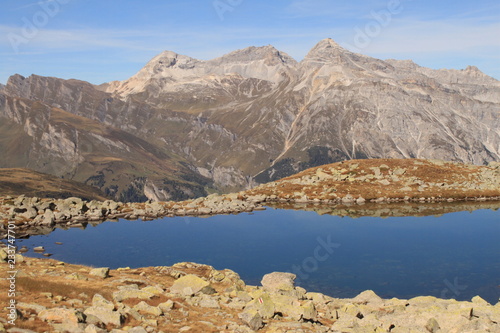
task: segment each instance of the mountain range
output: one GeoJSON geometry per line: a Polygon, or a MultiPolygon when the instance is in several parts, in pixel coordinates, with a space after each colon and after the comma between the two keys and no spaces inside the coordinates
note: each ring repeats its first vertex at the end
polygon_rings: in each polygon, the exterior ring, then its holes
{"type": "Polygon", "coordinates": [[[201,196],[213,191],[224,192],[238,190],[287,176],[310,167],[351,159],[380,158],[433,158],[481,165],[500,160],[500,82],[472,66],[462,70],[435,70],[419,66],[410,60],[382,60],[347,51],[330,38],[319,42],[300,62],[271,46],[251,47],[233,52],[212,60],[203,61],[169,51],[162,52],[130,79],[97,85],[77,80],[66,80],[50,77],[12,75],[5,86],[0,86],[0,140],[1,168],[22,167],[78,181],[98,188],[108,196],[122,201],[169,200],[201,196]]]}

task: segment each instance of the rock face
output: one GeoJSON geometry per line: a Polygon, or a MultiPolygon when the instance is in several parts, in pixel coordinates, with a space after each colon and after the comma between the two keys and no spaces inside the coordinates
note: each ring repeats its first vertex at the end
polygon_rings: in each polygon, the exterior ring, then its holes
{"type": "Polygon", "coordinates": [[[234,190],[284,177],[309,167],[353,158],[438,158],[451,161],[482,164],[500,159],[500,82],[471,67],[461,70],[436,70],[420,67],[411,61],[381,60],[348,51],[329,38],[318,43],[300,63],[270,46],[242,49],[210,61],[202,61],[168,51],[161,53],[130,79],[97,86],[81,81],[34,76],[12,76],[0,94],[0,116],[2,120],[0,139],[0,152],[11,154],[0,166],[29,167],[82,181],[112,193],[135,193],[141,198],[164,200],[180,195],[191,196],[202,195],[201,188],[213,182],[220,190],[234,190]],[[168,178],[166,172],[152,166],[168,164],[169,172],[180,176],[168,178]],[[135,170],[147,169],[145,177],[135,170]]]}

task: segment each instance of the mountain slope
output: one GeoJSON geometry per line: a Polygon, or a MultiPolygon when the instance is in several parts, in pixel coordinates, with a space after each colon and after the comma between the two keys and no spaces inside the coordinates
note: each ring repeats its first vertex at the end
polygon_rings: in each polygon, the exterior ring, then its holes
{"type": "Polygon", "coordinates": [[[186,161],[127,132],[103,124],[94,120],[67,112],[56,107],[51,107],[43,103],[24,99],[10,97],[0,94],[0,114],[2,118],[0,137],[0,151],[3,157],[0,167],[24,167],[85,183],[99,188],[108,196],[125,201],[142,201],[148,198],[155,199],[182,199],[206,194],[204,186],[209,185],[210,181],[200,176],[189,169],[186,161]]]}
{"type": "MultiPolygon", "coordinates": [[[[146,66],[128,80],[96,86],[78,80],[64,80],[33,75],[27,78],[17,75],[12,76],[2,91],[7,97],[23,99],[26,114],[37,105],[59,109],[113,129],[106,138],[121,141],[125,133],[142,143],[135,145],[146,151],[155,150],[174,157],[161,176],[181,168],[195,183],[212,181],[220,191],[232,191],[284,177],[313,166],[349,159],[364,158],[436,158],[465,163],[483,164],[500,159],[500,82],[471,67],[464,70],[434,70],[418,66],[411,61],[381,60],[348,51],[330,39],[321,40],[300,63],[271,46],[251,47],[233,52],[216,59],[204,61],[166,51],[153,58],[146,66]]],[[[28,150],[33,139],[29,125],[14,133],[9,124],[9,132],[2,136],[6,147],[18,146],[17,153],[11,152],[12,166],[25,166],[30,160],[28,150]]],[[[163,169],[164,159],[147,159],[145,155],[127,154],[126,149],[113,155],[134,166],[139,159],[145,168],[163,169]]],[[[69,151],[63,169],[73,170],[87,158],[69,151]]],[[[135,174],[117,186],[122,190],[140,176],[135,174]]],[[[32,168],[42,171],[52,172],[39,163],[32,168]]],[[[13,117],[0,109],[0,114],[12,121],[13,117]]],[[[55,135],[45,126],[46,138],[55,135]]],[[[108,169],[113,170],[120,168],[108,162],[108,169]]],[[[78,171],[70,177],[83,178],[78,171]]]]}
{"type": "Polygon", "coordinates": [[[17,196],[24,195],[33,197],[52,198],[61,199],[75,196],[87,200],[98,200],[102,201],[107,199],[103,193],[94,187],[73,181],[62,179],[58,177],[33,171],[28,169],[14,168],[0,168],[0,196],[17,196]]]}

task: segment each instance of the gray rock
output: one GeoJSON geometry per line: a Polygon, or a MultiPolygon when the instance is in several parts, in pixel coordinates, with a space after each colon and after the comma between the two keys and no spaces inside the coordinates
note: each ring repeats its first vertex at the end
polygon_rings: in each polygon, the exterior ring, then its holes
{"type": "Polygon", "coordinates": [[[127,331],[127,333],[148,333],[148,332],[144,327],[138,326],[133,328],[132,328],[127,331]]]}
{"type": "Polygon", "coordinates": [[[141,302],[134,306],[133,309],[142,314],[147,314],[155,316],[159,316],[163,314],[163,312],[160,307],[155,307],[150,305],[143,301],[141,301],[141,302]]]}
{"type": "Polygon", "coordinates": [[[27,309],[32,310],[38,314],[39,313],[42,311],[47,309],[46,307],[41,305],[28,303],[20,302],[18,302],[17,305],[18,308],[23,309],[27,309]]]}
{"type": "Polygon", "coordinates": [[[430,318],[425,326],[426,330],[431,333],[434,333],[439,331],[440,329],[440,327],[438,323],[435,318],[430,318]]]}
{"type": "Polygon", "coordinates": [[[141,300],[146,300],[150,299],[155,296],[155,294],[143,290],[131,289],[122,289],[113,293],[113,300],[116,302],[120,302],[127,299],[134,298],[141,300]]]}
{"type": "Polygon", "coordinates": [[[209,308],[220,309],[220,307],[219,302],[215,299],[209,296],[204,296],[206,297],[202,297],[202,299],[198,303],[200,307],[209,308]]]}
{"type": "Polygon", "coordinates": [[[95,307],[104,308],[110,311],[113,311],[115,308],[114,304],[111,302],[105,299],[102,295],[98,294],[95,294],[92,299],[92,305],[95,307]]]}
{"type": "Polygon", "coordinates": [[[365,291],[364,291],[358,295],[353,299],[352,300],[353,303],[362,304],[374,304],[376,305],[381,304],[384,302],[382,298],[379,297],[376,293],[371,290],[367,290],[365,291]]]}
{"type": "Polygon", "coordinates": [[[91,315],[96,317],[103,323],[107,325],[109,324],[114,325],[118,327],[120,327],[122,322],[122,317],[120,313],[119,312],[110,310],[108,307],[99,307],[93,306],[88,308],[84,311],[85,316],[86,315],[91,315]]]}
{"type": "Polygon", "coordinates": [[[98,327],[93,324],[90,324],[85,328],[84,333],[106,333],[107,331],[98,327]]]}
{"type": "Polygon", "coordinates": [[[261,291],[251,296],[255,298],[251,301],[246,304],[245,310],[254,309],[259,312],[259,313],[263,319],[268,319],[273,317],[275,313],[275,305],[268,293],[262,292],[261,291]]]}
{"type": "Polygon", "coordinates": [[[76,325],[80,322],[83,322],[83,315],[78,311],[72,309],[58,308],[53,308],[51,309],[46,309],[39,312],[38,316],[41,320],[49,322],[55,322],[59,323],[76,325]]]}
{"type": "Polygon", "coordinates": [[[157,306],[165,313],[171,311],[174,307],[174,302],[172,300],[168,300],[168,301],[161,303],[157,306]]]}
{"type": "Polygon", "coordinates": [[[110,268],[104,267],[102,268],[95,268],[90,270],[89,275],[95,276],[104,279],[109,277],[110,268]]]}
{"type": "Polygon", "coordinates": [[[261,283],[265,290],[270,292],[289,291],[294,291],[294,281],[297,275],[290,273],[274,272],[269,274],[264,275],[263,280],[262,278],[261,283]]]}
{"type": "Polygon", "coordinates": [[[264,326],[262,318],[258,311],[254,309],[250,309],[244,311],[238,315],[241,320],[246,324],[253,330],[256,331],[263,327],[264,326]]]}
{"type": "Polygon", "coordinates": [[[200,291],[205,287],[209,286],[209,282],[206,281],[193,274],[189,274],[182,277],[175,281],[171,288],[170,287],[170,292],[187,296],[193,295],[200,291]]]}

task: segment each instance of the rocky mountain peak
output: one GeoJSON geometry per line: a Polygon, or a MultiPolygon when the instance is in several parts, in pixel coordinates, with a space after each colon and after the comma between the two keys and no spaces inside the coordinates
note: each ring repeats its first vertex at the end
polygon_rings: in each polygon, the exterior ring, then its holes
{"type": "Polygon", "coordinates": [[[199,62],[199,61],[193,58],[183,55],[178,54],[172,51],[164,51],[158,55],[151,60],[150,63],[163,66],[161,67],[175,67],[183,69],[188,68],[192,68],[195,64],[199,62]]]}
{"type": "Polygon", "coordinates": [[[234,51],[219,58],[212,60],[215,62],[219,61],[228,63],[241,62],[249,62],[254,61],[265,60],[266,64],[271,65],[285,64],[286,65],[295,65],[296,61],[291,57],[287,54],[278,50],[274,47],[270,45],[259,47],[252,46],[240,50],[234,51]]]}
{"type": "Polygon", "coordinates": [[[164,51],[150,60],[147,64],[142,70],[138,72],[137,77],[143,77],[164,76],[163,72],[165,71],[169,72],[171,70],[188,70],[192,69],[202,61],[196,59],[170,51],[164,51]]]}
{"type": "Polygon", "coordinates": [[[342,53],[349,52],[343,48],[331,38],[327,38],[322,40],[313,47],[309,52],[304,59],[307,60],[327,60],[342,53]]]}

